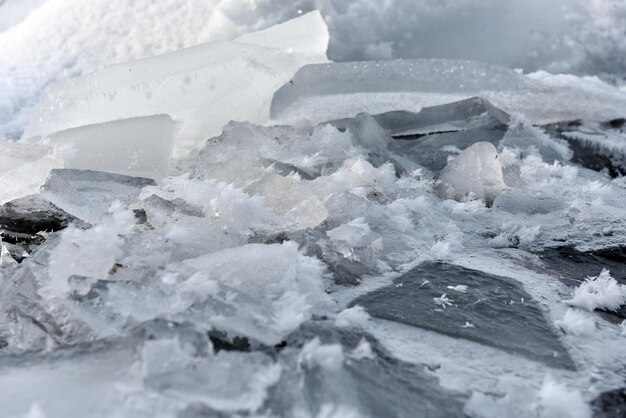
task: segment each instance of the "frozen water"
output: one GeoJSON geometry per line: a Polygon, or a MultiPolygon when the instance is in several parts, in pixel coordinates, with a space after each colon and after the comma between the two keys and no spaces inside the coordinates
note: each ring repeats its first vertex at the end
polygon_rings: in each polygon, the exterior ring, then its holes
{"type": "MultiPolygon", "coordinates": [[[[87,169],[154,178],[161,178],[168,173],[170,159],[178,131],[178,125],[168,115],[157,115],[118,120],[59,131],[46,137],[47,142],[62,149],[63,167],[73,169],[87,169]]],[[[35,138],[28,140],[34,142],[35,138]]]]}
{"type": "Polygon", "coordinates": [[[495,148],[492,144],[485,142],[477,142],[450,161],[442,171],[439,176],[446,194],[456,199],[461,199],[465,197],[483,199],[490,206],[496,197],[501,193],[505,186],[502,173],[502,168],[495,148]]]}
{"type": "Polygon", "coordinates": [[[564,384],[554,381],[552,377],[547,377],[542,386],[539,395],[537,410],[539,417],[546,418],[554,418],[566,416],[573,418],[591,418],[591,408],[584,400],[579,392],[568,388],[564,384]]]}
{"type": "Polygon", "coordinates": [[[114,202],[128,206],[137,201],[143,188],[155,184],[154,180],[146,178],[126,176],[117,174],[88,170],[66,169],[54,169],[50,173],[41,191],[43,196],[55,205],[76,217],[88,223],[96,223],[109,209],[114,202]]]}
{"type": "MultiPolygon", "coordinates": [[[[2,177],[14,200],[2,207],[0,260],[0,409],[11,416],[199,416],[390,417],[425,416],[520,417],[589,412],[589,402],[623,386],[624,263],[626,183],[619,177],[621,120],[602,121],[623,113],[623,90],[592,78],[522,73],[479,63],[443,60],[420,60],[338,64],[304,67],[299,75],[291,77],[302,64],[325,61],[327,33],[318,13],[277,28],[109,68],[50,89],[41,120],[33,119],[31,143],[7,144],[2,177]],[[281,125],[268,126],[271,94],[283,84],[273,100],[281,125]],[[587,164],[595,150],[602,150],[601,168],[587,164]],[[181,130],[170,162],[171,144],[178,126],[181,130]],[[567,123],[569,116],[593,119],[567,123]]],[[[331,2],[338,15],[357,13],[362,1],[348,8],[331,2]]],[[[262,15],[274,5],[247,2],[262,15]]],[[[176,27],[183,33],[192,31],[194,18],[176,27]]],[[[368,53],[384,52],[391,45],[373,45],[368,53]]],[[[215,12],[243,8],[223,2],[215,12]]],[[[162,12],[163,0],[157,0],[148,8],[162,12]]],[[[12,115],[13,98],[0,111],[12,115]]],[[[89,66],[77,62],[77,73],[89,66]]],[[[178,21],[168,13],[163,22],[178,21]]]]}
{"type": "Polygon", "coordinates": [[[328,42],[328,32],[318,12],[313,12],[297,19],[254,34],[247,34],[230,42],[216,41],[163,55],[113,66],[91,74],[49,87],[43,96],[22,138],[44,137],[72,128],[135,117],[165,114],[181,124],[174,151],[175,156],[184,156],[189,152],[200,147],[206,138],[219,134],[223,126],[233,119],[263,123],[269,118],[269,104],[273,92],[290,78],[299,67],[305,64],[327,61],[325,54],[328,42]],[[219,110],[211,106],[219,100],[219,110]]]}
{"type": "Polygon", "coordinates": [[[404,111],[393,111],[372,116],[388,133],[395,137],[416,136],[420,134],[430,134],[439,132],[458,131],[465,131],[477,128],[496,129],[508,124],[510,116],[496,108],[487,101],[481,98],[475,97],[464,100],[424,108],[416,113],[404,111]]]}
{"type": "Polygon", "coordinates": [[[427,263],[395,279],[393,284],[356,299],[353,303],[363,306],[372,316],[423,328],[441,333],[475,341],[546,363],[555,367],[574,368],[573,363],[566,350],[560,343],[555,332],[545,319],[539,305],[516,283],[504,278],[445,264],[427,263]],[[447,285],[467,285],[467,292],[451,292],[447,285]]]}
{"type": "Polygon", "coordinates": [[[2,153],[0,155],[0,183],[2,186],[0,189],[0,204],[24,196],[37,193],[49,174],[50,170],[63,167],[63,161],[59,152],[52,147],[47,145],[31,144],[23,144],[7,142],[1,144],[2,153]]]}
{"type": "Polygon", "coordinates": [[[582,119],[600,121],[623,117],[626,106],[626,93],[595,78],[581,78],[573,76],[555,76],[548,74],[522,75],[510,69],[477,62],[456,60],[419,59],[317,64],[304,66],[296,73],[295,77],[276,92],[272,101],[271,114],[273,119],[285,122],[307,119],[316,122],[353,116],[361,112],[373,114],[399,110],[417,112],[422,108],[479,96],[489,101],[498,108],[510,114],[515,113],[523,115],[533,123],[542,124],[568,120],[582,119]]]}
{"type": "Polygon", "coordinates": [[[568,141],[573,149],[573,160],[586,167],[596,170],[606,170],[613,177],[626,175],[626,136],[623,129],[624,119],[618,119],[605,123],[597,123],[589,122],[584,124],[580,123],[560,124],[548,127],[549,130],[568,141]]]}
{"type": "Polygon", "coordinates": [[[444,4],[421,0],[397,0],[390,3],[373,3],[368,0],[356,0],[349,4],[336,0],[322,2],[311,0],[253,0],[235,3],[213,0],[137,0],[130,4],[124,0],[93,0],[88,4],[78,5],[71,0],[8,0],[3,3],[0,18],[0,39],[2,94],[0,101],[0,136],[19,136],[42,92],[48,84],[96,71],[106,66],[163,53],[213,40],[231,39],[242,33],[264,28],[318,8],[329,26],[330,37],[329,56],[334,61],[400,58],[453,58],[478,60],[533,71],[569,72],[603,76],[612,80],[623,78],[626,73],[624,32],[626,8],[621,0],[556,0],[548,4],[541,0],[530,0],[521,4],[513,0],[462,1],[444,4]]]}

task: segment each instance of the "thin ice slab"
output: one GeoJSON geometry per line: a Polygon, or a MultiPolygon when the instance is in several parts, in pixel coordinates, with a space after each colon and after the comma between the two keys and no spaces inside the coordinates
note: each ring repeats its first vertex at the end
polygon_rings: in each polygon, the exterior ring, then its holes
{"type": "Polygon", "coordinates": [[[168,172],[170,159],[178,129],[178,123],[174,122],[168,115],[155,115],[151,116],[123,119],[64,130],[50,135],[49,139],[51,143],[61,147],[65,168],[97,170],[129,175],[140,176],[159,179],[165,176],[168,172]]]}
{"type": "Polygon", "coordinates": [[[477,342],[548,364],[553,367],[574,368],[572,360],[547,321],[538,303],[522,288],[521,284],[505,278],[446,264],[426,263],[395,279],[393,284],[355,299],[351,304],[363,306],[372,316],[434,331],[440,333],[477,342]]]}
{"type": "Polygon", "coordinates": [[[349,62],[307,65],[300,69],[292,80],[276,92],[272,101],[271,118],[282,122],[306,119],[315,122],[353,116],[361,112],[375,114],[398,110],[416,112],[425,107],[453,102],[477,96],[487,99],[495,106],[506,112],[523,114],[532,122],[538,124],[577,119],[604,120],[623,117],[626,112],[626,93],[598,79],[542,73],[523,75],[511,69],[474,61],[441,59],[400,59],[384,61],[349,62]]]}

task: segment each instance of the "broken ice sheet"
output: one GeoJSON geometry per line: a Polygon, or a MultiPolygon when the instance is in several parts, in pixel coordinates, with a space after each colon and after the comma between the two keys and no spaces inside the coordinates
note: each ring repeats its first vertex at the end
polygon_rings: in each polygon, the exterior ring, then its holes
{"type": "Polygon", "coordinates": [[[372,316],[426,329],[460,338],[465,338],[543,362],[554,367],[575,368],[565,348],[560,342],[554,330],[547,321],[538,303],[522,288],[521,284],[509,279],[446,264],[425,263],[394,280],[394,284],[357,298],[350,304],[363,306],[372,316]],[[467,293],[457,292],[449,293],[447,286],[457,286],[468,285],[467,293]],[[463,326],[468,322],[475,327],[463,326]],[[441,296],[448,291],[446,298],[441,296]],[[397,288],[396,283],[403,283],[397,288]],[[439,298],[439,303],[432,298],[439,298]]]}
{"type": "MultiPolygon", "coordinates": [[[[418,137],[422,135],[462,130],[466,131],[481,127],[487,129],[497,129],[505,127],[510,121],[509,115],[495,107],[485,99],[478,97],[474,97],[464,100],[444,104],[425,107],[416,112],[398,110],[372,115],[373,119],[393,137],[418,137]]],[[[331,122],[338,126],[349,126],[349,118],[331,122]]]]}
{"type": "Polygon", "coordinates": [[[624,117],[623,112],[626,107],[626,93],[595,78],[555,75],[540,73],[529,75],[520,74],[511,69],[474,61],[442,59],[397,59],[384,61],[348,62],[307,65],[300,69],[293,78],[276,92],[272,101],[271,114],[273,119],[282,122],[292,122],[303,119],[318,122],[353,116],[361,112],[373,114],[401,110],[417,112],[424,107],[444,104],[478,96],[488,100],[495,106],[510,114],[517,113],[524,115],[533,123],[542,124],[566,120],[585,119],[598,121],[624,117]]]}
{"type": "Polygon", "coordinates": [[[328,42],[328,30],[318,11],[265,30],[244,35],[232,41],[216,41],[158,56],[111,66],[101,71],[48,87],[21,138],[46,137],[63,130],[141,116],[165,114],[182,124],[174,151],[174,157],[182,157],[201,146],[204,139],[218,134],[224,125],[233,119],[262,123],[268,120],[271,95],[304,64],[325,62],[328,42]]]}

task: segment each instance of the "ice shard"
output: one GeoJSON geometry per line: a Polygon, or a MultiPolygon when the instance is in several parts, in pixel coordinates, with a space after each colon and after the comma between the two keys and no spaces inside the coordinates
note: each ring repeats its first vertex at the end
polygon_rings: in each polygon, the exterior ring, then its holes
{"type": "Polygon", "coordinates": [[[90,170],[66,169],[54,169],[42,187],[42,195],[55,205],[70,214],[88,223],[96,223],[108,210],[115,201],[127,206],[138,200],[143,187],[154,185],[154,180],[148,178],[134,177],[90,170]]]}
{"type": "Polygon", "coordinates": [[[111,66],[100,71],[49,87],[44,94],[25,131],[22,138],[47,137],[58,131],[134,117],[165,114],[182,124],[174,152],[177,157],[201,146],[206,138],[219,134],[223,126],[232,119],[262,123],[269,119],[269,108],[273,92],[290,79],[298,68],[306,64],[325,62],[328,42],[328,30],[318,11],[259,32],[244,35],[232,41],[215,41],[163,55],[111,66]]]}
{"type": "Polygon", "coordinates": [[[447,194],[455,199],[460,200],[466,197],[472,197],[485,200],[487,205],[491,205],[496,197],[504,190],[505,186],[502,173],[502,169],[496,149],[490,142],[477,142],[465,150],[448,164],[441,172],[439,177],[447,194]]]}
{"type": "Polygon", "coordinates": [[[524,114],[532,123],[547,123],[577,119],[604,120],[623,117],[626,112],[626,93],[597,79],[539,73],[531,75],[523,75],[511,69],[474,61],[441,59],[399,59],[385,61],[347,62],[307,65],[300,69],[292,80],[275,93],[271,108],[271,117],[277,121],[284,122],[306,119],[317,122],[345,117],[352,117],[361,112],[375,114],[398,110],[416,112],[425,107],[448,103],[477,96],[487,99],[495,106],[506,112],[524,114]]]}

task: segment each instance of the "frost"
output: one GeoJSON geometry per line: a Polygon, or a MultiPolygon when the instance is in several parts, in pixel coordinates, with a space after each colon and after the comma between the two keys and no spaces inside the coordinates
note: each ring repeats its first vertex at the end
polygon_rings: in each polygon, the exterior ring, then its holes
{"type": "Polygon", "coordinates": [[[555,321],[555,325],[568,334],[575,335],[592,335],[596,329],[595,321],[593,319],[588,313],[573,309],[568,309],[565,314],[562,320],[559,321],[555,321]]]}
{"type": "Polygon", "coordinates": [[[366,326],[370,318],[369,314],[366,311],[363,307],[359,306],[355,306],[344,310],[338,314],[335,320],[335,325],[340,328],[362,328],[366,326]]]}
{"type": "Polygon", "coordinates": [[[615,311],[621,306],[626,303],[626,286],[619,284],[610,274],[608,270],[604,269],[597,277],[590,277],[575,289],[573,298],[567,302],[571,305],[591,311],[598,309],[603,309],[615,311]]]}
{"type": "Polygon", "coordinates": [[[230,330],[240,334],[247,335],[268,344],[280,343],[280,338],[297,328],[301,323],[310,318],[312,306],[322,303],[327,299],[322,287],[322,277],[325,269],[318,260],[300,255],[296,243],[286,242],[282,244],[265,245],[255,244],[220,251],[184,261],[185,265],[191,267],[199,273],[181,284],[181,290],[186,299],[190,297],[198,310],[207,309],[208,313],[215,309],[220,310],[219,305],[211,306],[210,302],[216,300],[231,308],[221,313],[212,320],[221,330],[230,330]],[[206,281],[214,281],[218,283],[216,295],[216,285],[205,286],[206,281]]]}
{"type": "Polygon", "coordinates": [[[123,236],[130,231],[135,224],[135,218],[132,212],[121,210],[118,204],[114,204],[111,209],[109,217],[105,222],[90,229],[84,230],[71,226],[62,232],[60,243],[50,252],[49,267],[49,281],[41,284],[40,294],[48,299],[60,297],[72,290],[72,279],[76,279],[80,286],[75,290],[80,294],[85,294],[89,287],[87,283],[93,283],[108,276],[111,270],[123,254],[121,246],[123,242],[123,236]],[[84,260],[90,260],[87,264],[84,260]]]}
{"type": "Polygon", "coordinates": [[[543,380],[544,381],[538,396],[538,401],[537,412],[541,418],[590,418],[592,415],[590,406],[582,399],[580,392],[571,389],[549,377],[543,380]]]}
{"type": "Polygon", "coordinates": [[[466,293],[468,289],[468,286],[466,285],[457,285],[455,286],[447,286],[448,289],[458,292],[462,293],[466,293]]]}
{"type": "Polygon", "coordinates": [[[144,343],[142,354],[142,365],[143,383],[147,389],[192,402],[200,402],[215,409],[225,411],[257,411],[265,401],[268,389],[277,383],[282,371],[280,365],[272,363],[262,355],[242,358],[236,354],[224,352],[206,357],[194,356],[184,351],[179,341],[163,339],[144,343]]]}
{"type": "Polygon", "coordinates": [[[363,415],[356,410],[348,406],[344,405],[327,404],[323,404],[315,418],[359,418],[363,415]]]}
{"type": "Polygon", "coordinates": [[[352,352],[349,353],[349,357],[355,360],[370,359],[374,359],[376,356],[372,349],[371,345],[366,339],[362,338],[352,352]]]}
{"type": "Polygon", "coordinates": [[[433,302],[437,305],[438,305],[444,309],[449,306],[452,306],[454,301],[448,298],[446,293],[445,293],[438,297],[433,298],[433,302]]]}
{"type": "Polygon", "coordinates": [[[341,369],[344,361],[344,353],[341,345],[337,344],[322,344],[319,338],[316,337],[303,346],[299,358],[301,364],[304,364],[309,367],[319,366],[326,371],[337,371],[341,369]]]}

